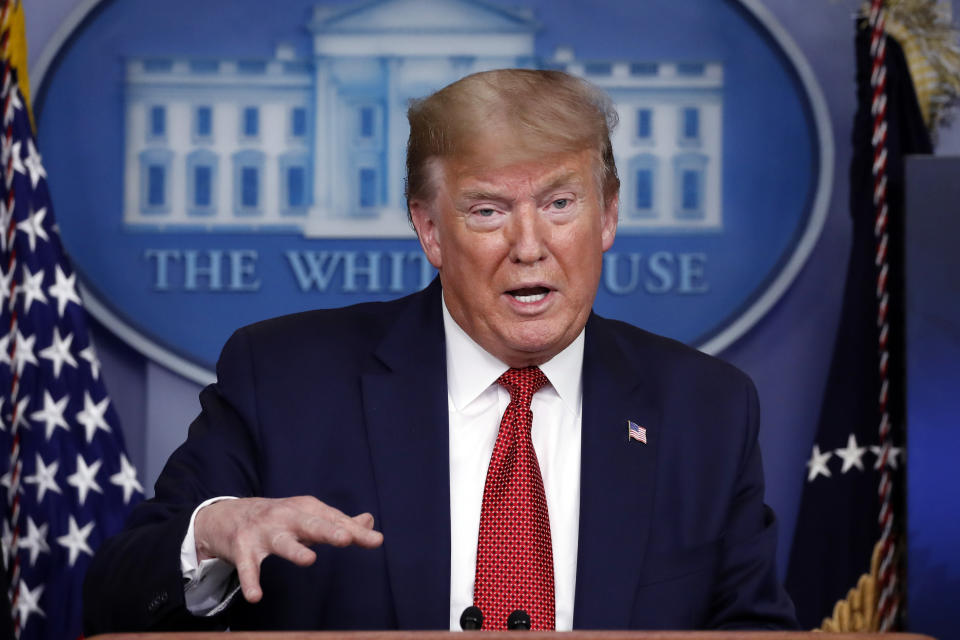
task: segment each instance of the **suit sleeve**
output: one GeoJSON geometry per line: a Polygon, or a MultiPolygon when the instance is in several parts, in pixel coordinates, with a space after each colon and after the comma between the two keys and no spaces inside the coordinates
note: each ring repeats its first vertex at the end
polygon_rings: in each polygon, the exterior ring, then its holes
{"type": "Polygon", "coordinates": [[[722,547],[722,562],[717,575],[710,618],[706,628],[718,629],[798,629],[793,604],[777,577],[776,560],[777,527],[774,513],[764,502],[764,481],[760,449],[758,440],[759,412],[756,388],[752,382],[746,379],[745,405],[746,429],[739,471],[729,510],[722,547]]]}
{"type": "Polygon", "coordinates": [[[187,440],[170,457],[155,486],[155,497],[138,505],[131,514],[124,530],[99,548],[86,576],[83,597],[85,634],[157,630],[202,630],[225,626],[222,619],[197,617],[189,614],[184,601],[184,586],[180,566],[180,549],[192,513],[199,504],[210,497],[228,495],[241,497],[258,495],[256,385],[249,342],[242,329],[233,335],[224,348],[217,366],[218,382],[205,388],[200,395],[201,413],[190,426],[187,440]]]}

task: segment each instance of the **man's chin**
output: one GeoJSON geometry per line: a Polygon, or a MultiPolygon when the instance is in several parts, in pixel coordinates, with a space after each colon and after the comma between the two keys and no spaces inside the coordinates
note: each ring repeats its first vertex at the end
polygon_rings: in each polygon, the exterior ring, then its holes
{"type": "Polygon", "coordinates": [[[569,345],[577,335],[575,334],[568,339],[564,336],[517,336],[507,342],[505,346],[505,356],[500,358],[510,366],[519,368],[543,364],[551,359],[569,345]]]}

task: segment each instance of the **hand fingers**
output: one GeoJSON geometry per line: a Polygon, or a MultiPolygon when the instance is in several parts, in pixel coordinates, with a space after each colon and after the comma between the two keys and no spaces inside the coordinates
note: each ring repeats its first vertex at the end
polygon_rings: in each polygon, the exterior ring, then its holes
{"type": "Polygon", "coordinates": [[[316,553],[311,550],[302,544],[292,536],[289,532],[283,531],[273,536],[271,547],[271,552],[276,555],[286,559],[300,566],[310,566],[316,559],[316,553]]]}
{"type": "Polygon", "coordinates": [[[362,513],[352,517],[353,521],[361,526],[367,529],[372,529],[374,524],[374,519],[371,513],[362,513]]]}
{"type": "Polygon", "coordinates": [[[262,597],[262,591],[259,582],[259,572],[260,560],[249,554],[245,559],[236,564],[237,573],[244,598],[251,603],[259,602],[262,597]]]}
{"type": "Polygon", "coordinates": [[[373,519],[370,514],[362,514],[354,518],[348,517],[336,510],[332,510],[321,516],[316,516],[304,521],[302,530],[299,537],[304,542],[324,543],[340,547],[353,544],[366,548],[374,548],[381,545],[383,537],[381,533],[372,529],[373,519]]]}

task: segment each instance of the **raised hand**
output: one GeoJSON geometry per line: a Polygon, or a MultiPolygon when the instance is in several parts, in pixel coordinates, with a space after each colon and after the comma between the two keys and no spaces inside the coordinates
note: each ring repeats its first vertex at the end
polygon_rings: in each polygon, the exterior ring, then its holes
{"type": "Polygon", "coordinates": [[[243,595],[248,602],[255,603],[263,597],[259,582],[260,564],[269,555],[276,555],[301,566],[310,566],[316,559],[316,553],[307,547],[319,543],[342,547],[353,544],[365,548],[375,548],[383,543],[383,534],[373,529],[374,521],[372,514],[364,513],[351,517],[311,496],[300,496],[280,499],[250,498],[217,501],[198,511],[194,524],[194,534],[198,560],[217,558],[233,564],[236,568],[243,595]]]}

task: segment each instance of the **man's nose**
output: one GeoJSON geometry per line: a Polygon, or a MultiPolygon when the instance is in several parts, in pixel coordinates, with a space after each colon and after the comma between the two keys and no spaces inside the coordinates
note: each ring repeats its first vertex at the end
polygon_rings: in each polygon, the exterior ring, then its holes
{"type": "Polygon", "coordinates": [[[536,206],[528,203],[523,203],[515,208],[507,226],[507,238],[510,244],[510,257],[514,262],[525,263],[535,263],[545,258],[548,252],[545,240],[547,231],[545,227],[547,223],[541,216],[536,206]]]}

